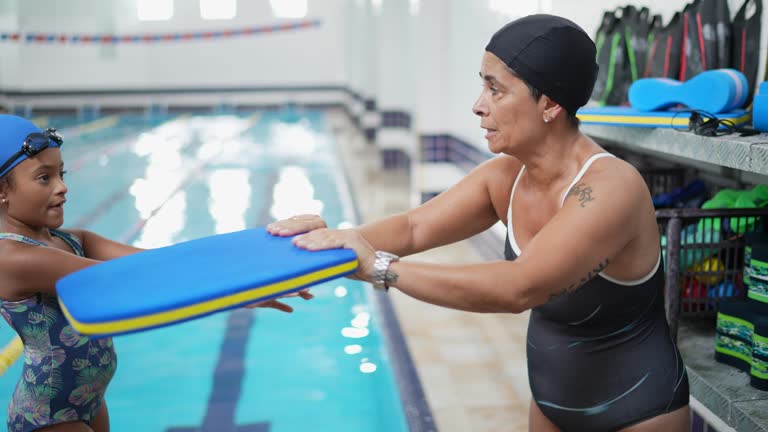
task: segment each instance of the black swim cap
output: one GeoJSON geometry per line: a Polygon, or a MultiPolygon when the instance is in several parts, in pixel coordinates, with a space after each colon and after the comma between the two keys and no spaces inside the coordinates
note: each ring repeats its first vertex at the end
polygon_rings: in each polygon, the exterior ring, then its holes
{"type": "Polygon", "coordinates": [[[589,101],[597,77],[596,48],[594,43],[581,27],[567,19],[553,15],[540,14],[523,17],[509,23],[495,33],[486,47],[486,51],[495,55],[523,79],[556,102],[572,114],[589,101]]]}

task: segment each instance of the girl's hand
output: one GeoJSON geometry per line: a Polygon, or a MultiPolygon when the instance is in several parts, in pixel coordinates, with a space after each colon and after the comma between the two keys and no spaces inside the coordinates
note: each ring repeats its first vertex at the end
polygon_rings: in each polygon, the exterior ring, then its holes
{"type": "MultiPolygon", "coordinates": [[[[271,308],[279,310],[288,313],[293,313],[293,307],[280,301],[277,299],[272,299],[262,302],[260,302],[244,306],[247,308],[271,308]]],[[[297,292],[292,293],[279,297],[281,298],[301,296],[305,300],[309,300],[315,297],[309,291],[309,289],[305,289],[297,292]]]]}
{"type": "Polygon", "coordinates": [[[292,242],[299,248],[313,251],[318,250],[345,248],[354,250],[358,259],[358,269],[350,278],[372,282],[374,272],[375,250],[355,229],[338,230],[326,229],[316,229],[293,238],[292,242]]]}
{"type": "Polygon", "coordinates": [[[271,234],[277,236],[285,237],[308,232],[316,229],[327,228],[327,225],[323,219],[318,215],[312,215],[306,214],[295,216],[268,224],[266,230],[271,234]]]}

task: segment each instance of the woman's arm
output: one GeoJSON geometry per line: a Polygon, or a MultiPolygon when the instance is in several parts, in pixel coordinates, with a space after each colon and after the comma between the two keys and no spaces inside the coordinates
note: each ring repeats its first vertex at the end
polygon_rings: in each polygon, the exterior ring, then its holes
{"type": "MultiPolygon", "coordinates": [[[[389,251],[400,256],[405,256],[468,238],[487,229],[499,220],[505,214],[512,182],[520,168],[519,160],[504,156],[489,160],[476,168],[455,185],[448,190],[415,209],[378,220],[355,228],[375,249],[389,251]]],[[[300,215],[270,224],[266,228],[273,235],[288,236],[325,228],[327,224],[317,215],[300,215]]]]}
{"type": "MultiPolygon", "coordinates": [[[[610,265],[612,261],[638,234],[642,219],[649,216],[642,211],[650,198],[640,176],[616,163],[607,168],[590,174],[572,190],[558,214],[542,228],[526,246],[523,254],[514,262],[504,261],[470,265],[442,265],[403,261],[393,263],[389,268],[398,279],[390,285],[417,299],[446,307],[479,312],[520,312],[547,302],[553,297],[576,289],[610,265]],[[589,196],[581,193],[589,187],[589,196]]],[[[357,276],[370,282],[373,278],[374,248],[354,231],[318,230],[299,236],[294,240],[298,246],[312,250],[339,247],[350,247],[357,252],[360,266],[357,276]]]]}
{"type": "Polygon", "coordinates": [[[357,228],[363,237],[377,250],[387,250],[402,257],[469,238],[491,227],[506,212],[500,202],[508,203],[508,195],[513,181],[521,165],[516,159],[506,156],[501,156],[487,161],[479,165],[452,187],[415,209],[363,225],[357,228]]]}

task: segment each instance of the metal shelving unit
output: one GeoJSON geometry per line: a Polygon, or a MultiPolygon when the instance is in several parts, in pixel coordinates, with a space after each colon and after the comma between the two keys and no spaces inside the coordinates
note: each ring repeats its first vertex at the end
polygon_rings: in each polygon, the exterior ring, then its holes
{"type": "Polygon", "coordinates": [[[580,130],[598,141],[641,152],[652,152],[662,156],[668,156],[706,163],[762,175],[768,175],[768,133],[747,137],[741,137],[737,134],[714,137],[699,136],[687,131],[659,128],[635,128],[584,124],[580,130]]]}
{"type": "MultiPolygon", "coordinates": [[[[695,167],[709,165],[725,178],[752,183],[768,183],[768,145],[768,133],[743,138],[736,134],[714,137],[697,136],[691,132],[669,129],[635,128],[584,124],[580,127],[582,131],[603,145],[615,147],[695,167]]],[[[694,324],[682,322],[678,345],[688,367],[692,405],[703,406],[704,410],[697,411],[710,422],[740,431],[755,431],[768,432],[768,417],[764,414],[768,403],[768,392],[756,390],[748,385],[748,375],[714,361],[714,326],[699,322],[694,324]]],[[[668,310],[673,332],[677,331],[677,317],[668,310]]],[[[671,230],[679,232],[679,223],[671,230]]]]}

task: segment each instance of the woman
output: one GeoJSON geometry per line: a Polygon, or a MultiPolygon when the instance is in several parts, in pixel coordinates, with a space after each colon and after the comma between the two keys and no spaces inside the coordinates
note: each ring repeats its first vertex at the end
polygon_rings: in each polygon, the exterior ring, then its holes
{"type": "Polygon", "coordinates": [[[479,73],[484,87],[474,106],[490,150],[501,155],[478,166],[454,187],[418,208],[350,230],[328,230],[319,216],[299,216],[272,224],[267,228],[275,235],[303,234],[293,240],[298,247],[313,250],[342,247],[356,250],[361,265],[354,276],[382,288],[394,287],[413,297],[436,305],[476,312],[521,312],[531,309],[527,344],[529,377],[533,398],[528,419],[531,431],[577,430],[582,431],[689,431],[688,384],[684,365],[668,331],[663,304],[663,272],[659,235],[650,194],[641,176],[631,165],[605,152],[599,145],[579,131],[575,112],[588,101],[596,78],[595,45],[581,28],[567,19],[548,15],[535,15],[516,20],[499,30],[487,45],[479,73]],[[396,258],[465,239],[489,228],[500,219],[507,224],[506,261],[467,265],[442,265],[400,261],[396,258]]]}

